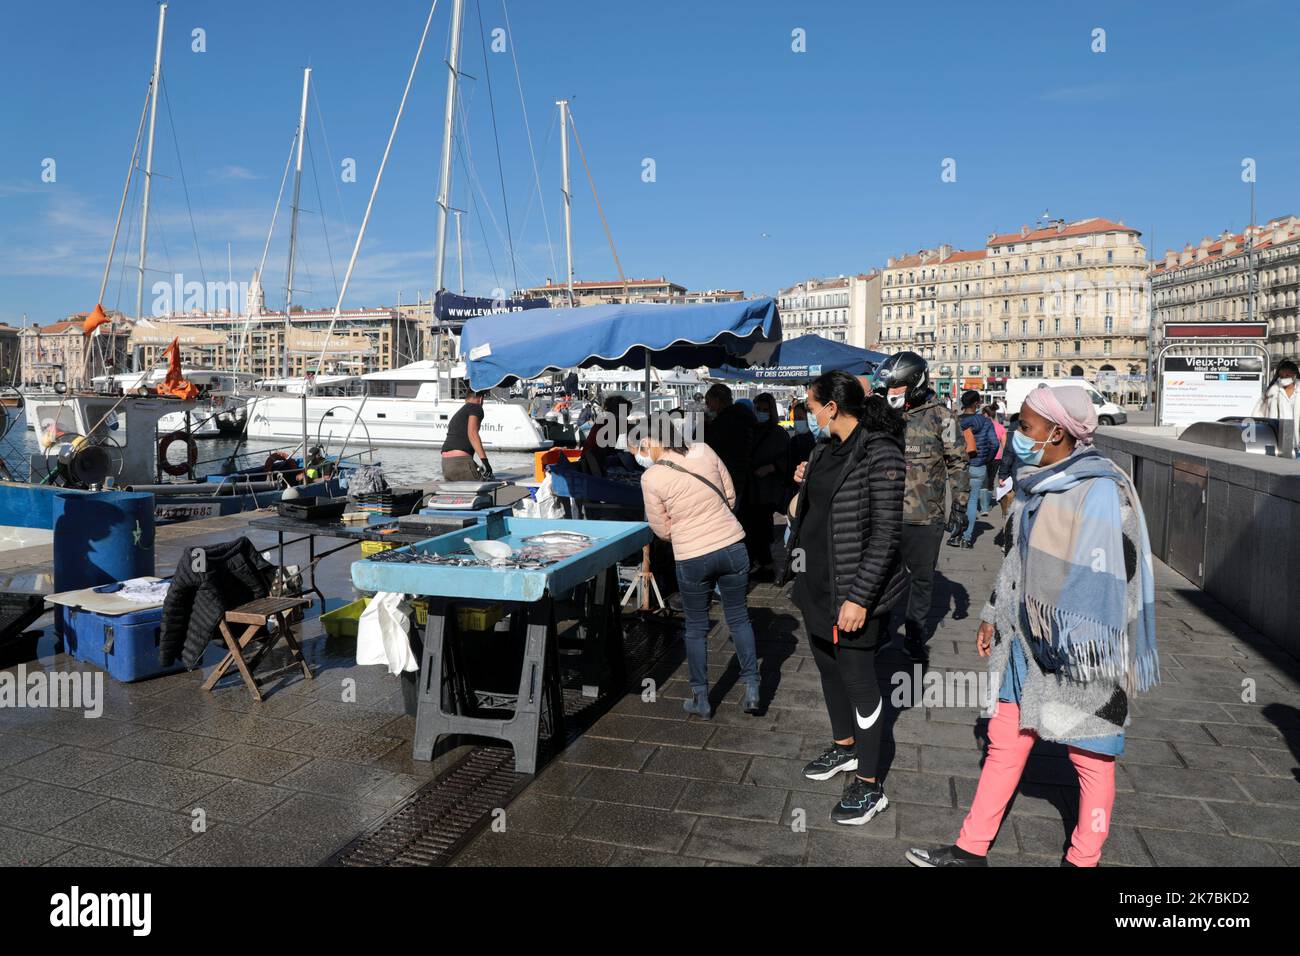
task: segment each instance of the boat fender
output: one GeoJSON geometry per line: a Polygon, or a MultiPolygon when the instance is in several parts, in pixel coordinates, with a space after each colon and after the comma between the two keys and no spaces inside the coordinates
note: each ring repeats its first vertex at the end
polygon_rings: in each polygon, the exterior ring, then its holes
{"type": "Polygon", "coordinates": [[[197,462],[197,444],[191,436],[183,431],[174,431],[161,438],[157,453],[161,470],[172,476],[180,476],[188,474],[194,467],[197,462]],[[171,463],[166,454],[175,441],[184,441],[186,448],[186,459],[179,463],[171,463]]]}
{"type": "Polygon", "coordinates": [[[276,471],[276,463],[284,461],[290,461],[289,455],[282,451],[277,451],[270,454],[264,462],[263,470],[268,473],[276,471]]]}

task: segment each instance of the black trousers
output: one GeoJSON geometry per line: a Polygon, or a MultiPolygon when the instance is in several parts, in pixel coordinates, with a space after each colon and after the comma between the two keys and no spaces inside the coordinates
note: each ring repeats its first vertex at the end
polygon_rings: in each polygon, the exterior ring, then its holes
{"type": "Polygon", "coordinates": [[[934,574],[944,534],[944,526],[938,522],[924,525],[903,524],[900,546],[901,553],[910,573],[909,595],[905,612],[905,621],[924,628],[932,603],[934,574]]]}
{"type": "Polygon", "coordinates": [[[857,775],[867,778],[876,777],[884,725],[884,709],[875,667],[875,654],[883,628],[883,618],[868,619],[866,627],[867,640],[856,646],[836,645],[828,638],[810,636],[810,645],[819,674],[835,741],[854,738],[858,765],[857,775]]]}

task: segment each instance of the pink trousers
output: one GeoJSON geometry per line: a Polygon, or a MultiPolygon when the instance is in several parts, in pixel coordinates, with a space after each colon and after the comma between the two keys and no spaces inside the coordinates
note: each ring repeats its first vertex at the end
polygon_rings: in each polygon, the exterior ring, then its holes
{"type": "MultiPolygon", "coordinates": [[[[972,854],[984,856],[997,833],[1006,809],[1018,785],[1037,735],[1019,728],[1019,705],[1002,700],[989,725],[989,747],[972,806],[963,823],[957,846],[972,854]]],[[[1066,859],[1077,867],[1098,866],[1102,847],[1108,834],[1115,795],[1115,762],[1114,757],[1094,754],[1070,746],[1069,757],[1078,775],[1080,786],[1079,814],[1066,859]]]]}

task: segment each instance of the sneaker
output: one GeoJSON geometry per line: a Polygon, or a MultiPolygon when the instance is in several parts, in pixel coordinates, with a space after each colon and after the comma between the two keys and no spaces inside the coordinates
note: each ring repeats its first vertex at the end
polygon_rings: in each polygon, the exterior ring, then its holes
{"type": "Polygon", "coordinates": [[[858,762],[853,749],[836,744],[833,745],[811,762],[803,769],[803,774],[807,779],[820,781],[832,778],[836,773],[856,771],[858,766],[858,762]]]}
{"type": "Polygon", "coordinates": [[[946,544],[951,547],[959,547],[963,539],[961,533],[957,532],[950,536],[946,544]]]}
{"type": "Polygon", "coordinates": [[[973,549],[973,540],[964,538],[962,538],[959,546],[963,549],[973,549]]]}
{"type": "Polygon", "coordinates": [[[953,845],[933,849],[913,848],[906,851],[905,858],[916,867],[962,866],[967,867],[988,867],[987,858],[971,854],[953,845]]]}
{"type": "Polygon", "coordinates": [[[861,825],[867,823],[877,814],[887,808],[888,800],[883,791],[883,787],[878,782],[874,783],[863,780],[855,774],[848,779],[840,802],[831,811],[831,820],[836,823],[847,825],[861,825]]]}

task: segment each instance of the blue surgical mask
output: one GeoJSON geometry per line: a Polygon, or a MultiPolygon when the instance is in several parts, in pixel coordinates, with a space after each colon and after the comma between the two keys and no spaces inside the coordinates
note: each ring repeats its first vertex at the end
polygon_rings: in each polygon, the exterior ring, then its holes
{"type": "Polygon", "coordinates": [[[820,425],[815,415],[810,412],[807,420],[809,430],[815,439],[819,440],[828,437],[830,433],[828,427],[820,425]]]}
{"type": "Polygon", "coordinates": [[[795,434],[804,434],[810,431],[808,420],[804,419],[796,420],[793,422],[795,434]]]}
{"type": "Polygon", "coordinates": [[[765,424],[770,421],[770,417],[769,413],[765,412],[757,412],[756,415],[757,421],[761,424],[765,424]]]}
{"type": "Polygon", "coordinates": [[[1035,450],[1035,446],[1040,444],[1020,430],[1013,432],[1012,441],[1013,451],[1023,464],[1032,465],[1039,465],[1048,442],[1042,442],[1040,447],[1035,450]]]}

